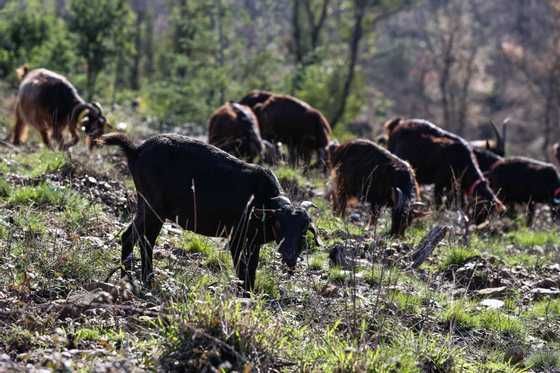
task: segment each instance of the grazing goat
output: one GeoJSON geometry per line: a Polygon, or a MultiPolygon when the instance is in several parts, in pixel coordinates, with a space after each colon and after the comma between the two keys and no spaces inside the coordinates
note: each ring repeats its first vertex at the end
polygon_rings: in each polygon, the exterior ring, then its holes
{"type": "Polygon", "coordinates": [[[507,206],[513,210],[516,204],[528,204],[527,224],[530,226],[534,219],[536,204],[541,203],[550,205],[554,218],[558,218],[558,208],[560,205],[560,177],[555,167],[551,164],[523,157],[513,157],[500,160],[494,164],[488,173],[486,174],[491,186],[497,193],[499,197],[507,206]]]}
{"type": "Polygon", "coordinates": [[[243,105],[248,106],[253,110],[255,109],[256,105],[261,104],[268,100],[271,96],[275,95],[271,92],[260,90],[252,90],[238,102],[243,105]]]}
{"type": "MultiPolygon", "coordinates": [[[[23,79],[19,87],[16,104],[16,119],[12,141],[14,145],[19,145],[25,140],[27,132],[27,125],[31,125],[40,132],[43,142],[47,147],[52,148],[51,137],[58,143],[60,149],[67,149],[79,142],[79,136],[77,132],[78,125],[83,128],[87,136],[92,140],[102,135],[108,123],[102,112],[101,107],[96,103],[87,103],[81,98],[72,84],[63,76],[45,69],[37,69],[27,72],[26,68],[20,73],[23,79]],[[65,145],[63,132],[66,127],[69,130],[72,140],[65,145]]],[[[95,143],[91,141],[90,147],[95,143]]]]}
{"type": "Polygon", "coordinates": [[[278,181],[272,172],[260,166],[246,163],[213,146],[179,135],[156,135],[137,147],[123,134],[114,133],[103,136],[100,140],[102,144],[119,146],[125,154],[137,191],[137,210],[133,221],[122,235],[122,251],[123,275],[131,269],[133,248],[136,242],[140,241],[142,266],[142,280],[149,285],[152,275],[152,248],[166,218],[173,221],[185,229],[207,236],[229,237],[229,247],[237,273],[247,291],[253,289],[261,244],[276,241],[284,263],[291,268],[295,267],[299,255],[306,244],[305,235],[309,229],[317,238],[317,233],[308,214],[304,209],[294,206],[284,194],[278,181]]]}
{"type": "Polygon", "coordinates": [[[444,190],[454,191],[456,184],[461,192],[474,200],[474,218],[476,223],[480,223],[486,219],[491,211],[501,212],[506,209],[490,188],[488,182],[484,177],[475,158],[471,146],[462,138],[446,131],[425,120],[395,118],[385,123],[385,128],[388,135],[388,149],[397,156],[409,162],[415,170],[417,179],[420,184],[435,184],[435,199],[436,205],[440,205],[444,190]]]}
{"type": "Polygon", "coordinates": [[[216,110],[212,115],[209,121],[209,125],[208,142],[213,145],[237,157],[250,161],[260,156],[263,151],[263,144],[260,135],[257,118],[249,107],[236,103],[228,102],[216,110]]]}
{"type": "Polygon", "coordinates": [[[414,210],[419,194],[418,187],[413,170],[408,163],[395,156],[382,147],[368,140],[359,139],[334,147],[329,147],[328,156],[328,163],[332,173],[333,185],[333,208],[336,214],[343,216],[345,212],[347,201],[351,198],[357,198],[369,203],[371,207],[371,214],[370,225],[375,225],[381,209],[384,205],[392,207],[392,218],[391,235],[402,235],[415,216],[420,214],[414,210]]]}
{"type": "Polygon", "coordinates": [[[259,121],[262,137],[273,142],[279,141],[287,145],[289,156],[289,162],[293,165],[297,164],[298,156],[300,156],[305,164],[310,163],[313,152],[317,153],[317,163],[324,165],[325,160],[324,151],[329,142],[331,131],[330,125],[324,116],[316,109],[304,102],[289,96],[273,95],[263,103],[257,104],[254,109],[259,121]]]}
{"type": "Polygon", "coordinates": [[[490,120],[490,124],[496,138],[496,140],[491,140],[487,139],[470,141],[470,145],[472,146],[473,150],[486,150],[491,152],[499,156],[504,157],[505,155],[506,138],[507,132],[507,124],[509,121],[509,117],[502,123],[502,134],[500,134],[495,124],[490,120]]]}

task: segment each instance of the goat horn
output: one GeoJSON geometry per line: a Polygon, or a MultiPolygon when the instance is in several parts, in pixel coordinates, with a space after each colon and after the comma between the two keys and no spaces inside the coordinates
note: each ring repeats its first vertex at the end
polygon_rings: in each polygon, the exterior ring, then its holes
{"type": "Polygon", "coordinates": [[[71,120],[73,123],[77,123],[81,121],[83,113],[86,109],[91,111],[91,105],[86,103],[82,103],[78,105],[72,110],[71,116],[71,120]]]}
{"type": "Polygon", "coordinates": [[[101,104],[98,102],[93,102],[92,106],[96,109],[99,115],[101,115],[101,114],[103,110],[101,104]]]}
{"type": "Polygon", "coordinates": [[[278,195],[280,196],[274,197],[270,200],[282,202],[285,204],[291,204],[291,202],[289,198],[283,195],[278,195]]]}
{"type": "Polygon", "coordinates": [[[490,120],[490,124],[493,131],[495,135],[496,139],[496,147],[498,152],[503,153],[505,149],[505,145],[504,140],[500,134],[495,124],[492,120],[490,120]]]}
{"type": "Polygon", "coordinates": [[[307,210],[312,207],[314,208],[318,208],[313,202],[309,201],[303,201],[300,203],[300,207],[301,207],[306,210],[307,210]]]}

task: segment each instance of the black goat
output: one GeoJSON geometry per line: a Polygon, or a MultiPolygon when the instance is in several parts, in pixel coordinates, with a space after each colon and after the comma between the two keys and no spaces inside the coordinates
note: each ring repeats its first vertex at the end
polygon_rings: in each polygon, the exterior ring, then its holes
{"type": "Polygon", "coordinates": [[[101,137],[101,143],[118,146],[124,151],[137,191],[137,211],[134,219],[122,236],[122,250],[123,276],[131,267],[133,248],[136,242],[140,241],[142,264],[142,280],[148,284],[152,276],[152,248],[166,218],[176,222],[183,228],[203,235],[229,237],[229,247],[237,273],[247,291],[253,289],[261,244],[276,241],[285,264],[292,268],[296,265],[298,256],[304,247],[306,231],[310,230],[317,240],[317,234],[306,211],[295,207],[283,193],[280,184],[272,172],[262,167],[244,162],[213,146],[179,135],[165,134],[152,137],[139,146],[135,146],[124,134],[112,133],[101,137]]]}
{"type": "Polygon", "coordinates": [[[550,205],[553,218],[558,218],[558,208],[560,205],[560,177],[555,167],[551,164],[523,157],[512,157],[501,160],[494,164],[490,171],[486,174],[491,185],[503,202],[507,206],[513,210],[515,204],[528,204],[528,209],[527,224],[531,225],[534,219],[536,204],[541,203],[550,205]]]}

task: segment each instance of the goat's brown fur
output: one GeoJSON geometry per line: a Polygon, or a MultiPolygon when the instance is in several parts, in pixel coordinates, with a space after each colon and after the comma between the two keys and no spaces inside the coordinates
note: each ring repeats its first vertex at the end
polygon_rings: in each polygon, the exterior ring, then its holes
{"type": "Polygon", "coordinates": [[[333,148],[329,148],[329,167],[331,168],[334,192],[333,201],[333,208],[335,213],[342,216],[345,212],[347,201],[352,198],[357,198],[369,203],[371,207],[371,218],[370,223],[375,223],[382,207],[387,206],[392,207],[392,220],[391,235],[402,235],[414,216],[413,204],[417,201],[419,194],[418,185],[415,178],[414,172],[408,163],[395,156],[382,147],[368,140],[358,139],[333,148]],[[401,193],[402,200],[397,202],[394,197],[397,190],[401,193]]]}
{"type": "Polygon", "coordinates": [[[257,118],[249,107],[236,103],[226,103],[215,111],[212,115],[209,121],[209,125],[208,142],[233,155],[250,161],[261,155],[263,151],[263,145],[259,129],[257,118]]]}
{"type": "Polygon", "coordinates": [[[27,132],[27,126],[30,125],[38,130],[45,145],[52,149],[51,138],[58,143],[60,149],[66,149],[76,144],[79,140],[78,125],[82,125],[90,138],[99,137],[103,132],[106,120],[98,106],[87,103],[81,98],[72,84],[63,76],[45,69],[37,69],[27,72],[25,67],[21,72],[22,79],[18,92],[15,110],[15,124],[12,137],[13,145],[19,145],[26,140],[27,132]],[[70,142],[65,144],[63,135],[65,128],[69,131],[72,138],[70,142]],[[82,115],[87,111],[87,116],[82,115]]]}

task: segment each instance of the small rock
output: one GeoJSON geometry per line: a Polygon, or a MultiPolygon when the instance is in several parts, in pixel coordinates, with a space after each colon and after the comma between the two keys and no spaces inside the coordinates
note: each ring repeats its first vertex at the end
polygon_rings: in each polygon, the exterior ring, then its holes
{"type": "Polygon", "coordinates": [[[499,309],[503,307],[504,306],[504,302],[500,300],[496,299],[485,299],[480,302],[480,305],[486,307],[490,309],[499,309]]]}
{"type": "Polygon", "coordinates": [[[560,290],[556,288],[535,288],[530,291],[534,298],[537,299],[547,296],[553,297],[557,297],[560,296],[560,290]]]}
{"type": "Polygon", "coordinates": [[[478,295],[487,296],[496,296],[500,295],[504,296],[507,291],[507,287],[505,286],[500,286],[502,287],[486,288],[475,291],[478,295]]]}
{"type": "Polygon", "coordinates": [[[320,289],[319,294],[324,297],[331,298],[329,297],[334,297],[338,295],[338,288],[336,285],[329,283],[328,283],[320,289]]]}
{"type": "Polygon", "coordinates": [[[560,282],[557,278],[556,280],[551,278],[545,278],[536,282],[531,286],[534,288],[555,288],[559,286],[560,282]]]}

